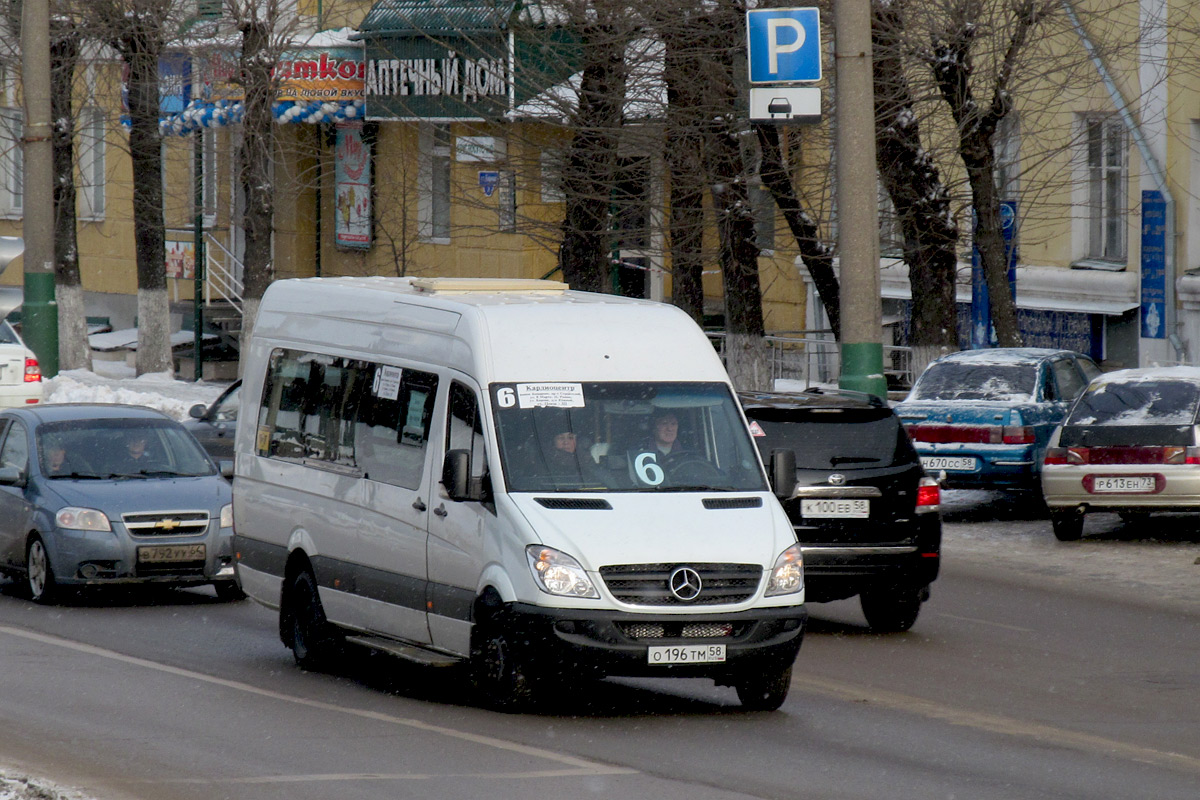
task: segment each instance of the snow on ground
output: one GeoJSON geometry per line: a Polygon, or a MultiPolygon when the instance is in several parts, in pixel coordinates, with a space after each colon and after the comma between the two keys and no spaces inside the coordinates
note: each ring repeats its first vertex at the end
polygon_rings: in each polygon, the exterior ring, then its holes
{"type": "Polygon", "coordinates": [[[24,777],[0,768],[0,800],[82,800],[83,796],[76,791],[57,786],[47,781],[24,777]]]}

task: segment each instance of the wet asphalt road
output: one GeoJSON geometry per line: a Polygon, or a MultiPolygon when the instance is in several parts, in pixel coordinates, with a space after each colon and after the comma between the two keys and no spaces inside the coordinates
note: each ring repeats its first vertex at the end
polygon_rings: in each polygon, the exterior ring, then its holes
{"type": "Polygon", "coordinates": [[[1098,516],[1083,543],[1054,543],[1047,524],[1019,498],[969,496],[948,502],[944,571],[912,632],[885,636],[869,634],[854,600],[811,606],[812,622],[798,661],[790,697],[779,713],[745,713],[731,690],[704,681],[612,680],[549,690],[535,713],[505,716],[476,706],[457,671],[421,669],[384,657],[355,652],[336,674],[303,673],[277,639],[274,615],[250,602],[221,603],[207,590],[103,593],[44,609],[0,589],[0,766],[49,778],[96,798],[522,798],[544,796],[707,800],[721,798],[1118,798],[1195,799],[1200,782],[1200,552],[1196,519],[1164,517],[1139,530],[1098,516]]]}

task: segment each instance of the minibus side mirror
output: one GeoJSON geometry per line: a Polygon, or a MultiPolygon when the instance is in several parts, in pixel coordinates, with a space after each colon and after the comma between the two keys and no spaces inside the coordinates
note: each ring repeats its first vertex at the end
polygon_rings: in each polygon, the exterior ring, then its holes
{"type": "Polygon", "coordinates": [[[227,459],[222,459],[218,461],[218,467],[221,475],[227,479],[231,479],[234,475],[234,461],[227,459]]]}
{"type": "Polygon", "coordinates": [[[792,496],[796,483],[796,455],[794,450],[788,449],[771,450],[770,463],[771,468],[770,475],[774,491],[777,497],[786,500],[792,496]]]}
{"type": "Polygon", "coordinates": [[[448,495],[453,501],[461,501],[471,499],[469,490],[470,474],[470,451],[463,449],[456,449],[447,452],[443,463],[442,480],[448,495]]]}

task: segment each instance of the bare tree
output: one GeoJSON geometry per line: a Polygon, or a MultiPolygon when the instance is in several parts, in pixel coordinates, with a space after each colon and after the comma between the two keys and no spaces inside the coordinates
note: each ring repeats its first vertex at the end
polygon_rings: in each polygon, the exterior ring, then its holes
{"type": "Polygon", "coordinates": [[[159,60],[178,27],[185,0],[93,0],[82,5],[85,26],[98,38],[108,43],[119,52],[127,69],[126,91],[130,123],[129,144],[133,173],[133,208],[138,284],[138,339],[136,367],[138,373],[171,371],[173,367],[170,339],[170,322],[165,269],[165,232],[164,227],[162,137],[159,126],[160,114],[159,60]]]}

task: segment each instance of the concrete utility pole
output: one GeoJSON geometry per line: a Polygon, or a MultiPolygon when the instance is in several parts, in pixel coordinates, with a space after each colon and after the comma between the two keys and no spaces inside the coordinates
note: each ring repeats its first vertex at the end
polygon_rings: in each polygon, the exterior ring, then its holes
{"type": "Polygon", "coordinates": [[[58,373],[58,319],[55,292],[54,214],[53,187],[54,176],[51,109],[51,77],[48,0],[24,0],[22,10],[21,48],[22,58],[22,79],[25,113],[23,148],[24,177],[23,190],[24,285],[23,338],[37,356],[43,376],[52,377],[58,373]]]}
{"type": "Polygon", "coordinates": [[[840,268],[841,344],[841,373],[838,386],[886,397],[886,380],[883,374],[881,304],[879,269],[876,154],[874,121],[870,0],[834,0],[836,87],[836,159],[838,242],[840,268]]]}

